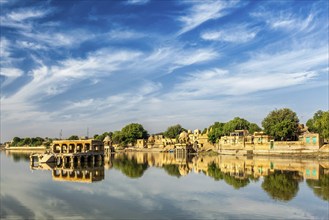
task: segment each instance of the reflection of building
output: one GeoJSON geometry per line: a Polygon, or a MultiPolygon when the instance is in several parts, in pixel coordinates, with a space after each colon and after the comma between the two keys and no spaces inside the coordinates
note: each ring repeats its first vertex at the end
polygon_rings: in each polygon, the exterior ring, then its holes
{"type": "Polygon", "coordinates": [[[89,183],[103,180],[105,175],[104,172],[104,166],[101,164],[88,164],[77,165],[73,163],[64,163],[60,164],[48,163],[43,163],[37,164],[31,163],[29,167],[33,170],[48,170],[52,171],[52,179],[56,181],[61,181],[80,182],[89,183]]]}
{"type": "Polygon", "coordinates": [[[82,167],[70,169],[56,169],[56,168],[52,170],[52,176],[53,180],[58,181],[82,182],[89,183],[103,180],[105,175],[104,172],[104,166],[101,166],[97,167],[82,167]]]}
{"type": "MultiPolygon", "coordinates": [[[[322,174],[329,173],[329,162],[322,161],[320,163],[316,160],[305,160],[290,158],[279,158],[257,157],[252,158],[243,156],[239,157],[233,156],[205,156],[181,155],[174,153],[160,153],[133,152],[126,154],[126,155],[129,160],[135,160],[139,164],[146,164],[151,167],[164,167],[167,165],[172,165],[177,167],[180,175],[186,175],[193,170],[196,173],[202,172],[209,176],[209,165],[214,164],[222,172],[227,174],[235,178],[242,179],[248,178],[250,177],[257,178],[269,175],[277,171],[293,171],[297,173],[305,179],[318,179],[322,174]]],[[[113,158],[118,158],[122,157],[122,154],[115,154],[113,158]]]]}

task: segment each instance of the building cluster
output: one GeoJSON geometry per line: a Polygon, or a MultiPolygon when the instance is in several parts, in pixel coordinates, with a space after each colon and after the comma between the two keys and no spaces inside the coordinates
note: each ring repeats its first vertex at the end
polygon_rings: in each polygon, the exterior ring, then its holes
{"type": "MultiPolygon", "coordinates": [[[[296,152],[303,153],[318,151],[323,144],[323,141],[317,133],[311,133],[306,131],[301,135],[297,141],[274,141],[273,138],[263,132],[256,132],[251,134],[246,130],[236,130],[228,135],[227,136],[223,136],[214,144],[208,141],[208,131],[203,133],[198,129],[193,131],[189,130],[187,132],[183,131],[178,138],[173,139],[164,137],[163,135],[152,135],[147,139],[137,139],[136,145],[129,149],[144,150],[172,151],[187,153],[193,153],[203,151],[208,151],[212,150],[224,154],[258,154],[274,152],[279,153],[279,152],[292,153],[296,152]]],[[[118,145],[112,144],[111,138],[107,136],[104,140],[105,149],[112,148],[113,151],[118,148],[118,145]]]]}

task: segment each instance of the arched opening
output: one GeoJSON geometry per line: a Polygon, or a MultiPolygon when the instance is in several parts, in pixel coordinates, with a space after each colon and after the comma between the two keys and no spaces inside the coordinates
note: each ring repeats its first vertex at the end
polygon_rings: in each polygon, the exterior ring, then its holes
{"type": "Polygon", "coordinates": [[[53,176],[56,177],[60,177],[60,171],[58,170],[53,170],[53,176]]]}
{"type": "Polygon", "coordinates": [[[59,167],[61,167],[63,162],[61,157],[57,158],[56,162],[56,166],[59,167]]]}
{"type": "Polygon", "coordinates": [[[78,145],[77,143],[76,152],[78,153],[82,152],[83,145],[80,143],[78,145]]]}
{"type": "Polygon", "coordinates": [[[67,177],[68,174],[67,171],[63,170],[62,171],[62,177],[67,177]]]}
{"type": "Polygon", "coordinates": [[[69,177],[74,178],[75,176],[75,171],[70,171],[69,173],[69,177]]]}
{"type": "Polygon", "coordinates": [[[90,164],[93,162],[93,157],[92,156],[88,156],[87,159],[87,163],[90,164]]]}
{"type": "Polygon", "coordinates": [[[74,156],[73,161],[74,165],[77,165],[78,164],[78,160],[79,160],[77,156],[74,156]]]}
{"type": "Polygon", "coordinates": [[[87,169],[85,173],[85,178],[88,179],[90,179],[90,173],[87,169]]]}
{"type": "Polygon", "coordinates": [[[65,144],[63,144],[62,147],[62,153],[68,153],[67,145],[65,144]]]}
{"type": "Polygon", "coordinates": [[[88,143],[86,143],[85,146],[85,152],[87,152],[91,150],[90,148],[90,144],[88,143]]]}
{"type": "Polygon", "coordinates": [[[75,145],[73,144],[69,144],[69,150],[68,148],[69,153],[74,153],[75,149],[75,145]]]}
{"type": "Polygon", "coordinates": [[[82,179],[83,177],[83,173],[79,170],[77,170],[76,173],[77,178],[82,179]]]}

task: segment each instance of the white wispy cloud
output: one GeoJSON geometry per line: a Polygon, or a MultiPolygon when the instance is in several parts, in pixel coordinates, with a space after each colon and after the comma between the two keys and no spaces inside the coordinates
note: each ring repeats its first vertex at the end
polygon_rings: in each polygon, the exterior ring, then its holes
{"type": "Polygon", "coordinates": [[[48,48],[45,46],[34,42],[22,40],[23,41],[16,41],[17,46],[21,47],[19,48],[24,48],[30,50],[30,49],[33,50],[44,50],[48,48]]]}
{"type": "Polygon", "coordinates": [[[310,31],[314,29],[315,25],[314,25],[316,12],[311,11],[307,16],[303,15],[298,15],[298,14],[287,11],[280,11],[274,12],[269,10],[267,11],[262,11],[252,12],[250,15],[257,18],[261,20],[264,20],[269,27],[275,30],[285,30],[289,31],[293,30],[304,31],[310,31]]]}
{"type": "Polygon", "coordinates": [[[134,30],[120,29],[114,29],[104,35],[108,36],[111,39],[117,39],[121,40],[132,39],[136,39],[140,38],[145,37],[145,34],[140,32],[132,31],[134,30]]]}
{"type": "Polygon", "coordinates": [[[1,23],[1,26],[16,28],[26,30],[31,30],[34,24],[30,21],[44,17],[52,11],[51,9],[37,8],[29,7],[31,8],[22,8],[12,11],[9,12],[5,14],[1,15],[0,19],[1,23]]]}
{"type": "Polygon", "coordinates": [[[232,27],[224,28],[217,30],[212,30],[206,31],[201,34],[201,38],[205,40],[212,41],[220,41],[238,43],[244,43],[249,41],[253,39],[257,34],[259,30],[257,28],[253,28],[249,27],[246,25],[233,25],[232,27]]]}
{"type": "Polygon", "coordinates": [[[23,74],[22,70],[15,68],[1,68],[1,72],[0,74],[6,77],[15,78],[16,78],[22,75],[23,74]]]}
{"type": "Polygon", "coordinates": [[[222,95],[243,95],[255,92],[282,88],[306,83],[319,75],[327,64],[328,54],[326,49],[303,49],[305,50],[288,51],[275,54],[259,54],[249,60],[249,61],[236,65],[230,69],[220,69],[216,68],[189,74],[181,83],[177,84],[173,94],[177,94],[180,98],[189,98],[212,97],[222,95]]]}
{"type": "Polygon", "coordinates": [[[239,2],[237,1],[226,2],[222,1],[213,1],[201,2],[197,1],[199,2],[189,2],[193,4],[192,5],[191,7],[186,14],[186,15],[181,16],[177,19],[182,23],[183,27],[182,28],[178,33],[178,36],[193,29],[197,27],[203,23],[209,20],[217,19],[225,15],[228,12],[224,12],[224,10],[236,5],[239,2]]]}
{"type": "Polygon", "coordinates": [[[3,58],[5,58],[9,57],[11,53],[10,53],[9,49],[10,51],[9,47],[10,43],[9,42],[5,37],[1,37],[0,42],[0,53],[2,58],[0,62],[3,63],[3,58]]]}
{"type": "Polygon", "coordinates": [[[96,35],[87,31],[79,29],[75,29],[73,30],[64,32],[58,31],[34,31],[28,32],[22,31],[21,34],[23,36],[30,41],[25,41],[27,42],[33,46],[46,47],[56,48],[61,47],[73,47],[80,44],[85,41],[94,38],[96,35]]]}
{"type": "Polygon", "coordinates": [[[130,4],[138,4],[136,5],[141,4],[139,5],[144,4],[145,4],[149,2],[151,0],[127,0],[127,2],[125,3],[130,4]]]}

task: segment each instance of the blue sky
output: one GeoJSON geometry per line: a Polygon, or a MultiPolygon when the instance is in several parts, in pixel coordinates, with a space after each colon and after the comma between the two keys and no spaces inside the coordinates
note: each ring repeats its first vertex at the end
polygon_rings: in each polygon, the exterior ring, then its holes
{"type": "Polygon", "coordinates": [[[294,109],[303,123],[319,109],[328,111],[328,1],[158,1],[152,0],[108,1],[35,1],[1,0],[1,141],[6,141],[15,136],[40,136],[57,137],[62,128],[64,137],[74,134],[85,135],[88,126],[90,134],[118,130],[128,123],[141,123],[151,133],[162,131],[171,125],[179,123],[188,129],[204,128],[216,121],[226,122],[237,116],[259,124],[272,109],[286,107],[294,109]]]}

